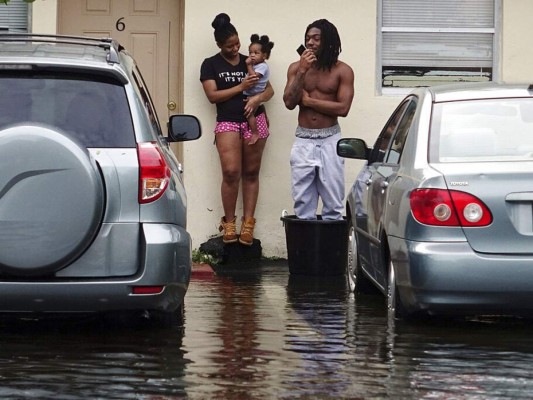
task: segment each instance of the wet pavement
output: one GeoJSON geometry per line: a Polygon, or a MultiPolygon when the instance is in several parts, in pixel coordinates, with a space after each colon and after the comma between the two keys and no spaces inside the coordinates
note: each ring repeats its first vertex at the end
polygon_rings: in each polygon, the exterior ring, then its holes
{"type": "Polygon", "coordinates": [[[153,329],[142,321],[110,320],[92,316],[27,318],[0,317],[0,398],[75,399],[408,399],[525,399],[533,396],[533,321],[517,319],[432,320],[406,324],[392,321],[387,317],[384,298],[379,294],[358,297],[357,301],[347,292],[344,277],[314,278],[289,275],[286,261],[271,261],[258,266],[229,269],[214,275],[205,270],[196,270],[186,296],[185,319],[183,326],[153,329]]]}

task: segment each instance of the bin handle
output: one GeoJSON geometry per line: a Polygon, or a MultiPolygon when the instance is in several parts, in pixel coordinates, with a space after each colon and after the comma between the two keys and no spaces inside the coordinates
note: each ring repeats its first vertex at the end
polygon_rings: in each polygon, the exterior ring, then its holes
{"type": "Polygon", "coordinates": [[[282,226],[284,227],[285,226],[285,222],[284,222],[283,218],[289,215],[288,211],[285,209],[283,209],[281,213],[282,226]]]}

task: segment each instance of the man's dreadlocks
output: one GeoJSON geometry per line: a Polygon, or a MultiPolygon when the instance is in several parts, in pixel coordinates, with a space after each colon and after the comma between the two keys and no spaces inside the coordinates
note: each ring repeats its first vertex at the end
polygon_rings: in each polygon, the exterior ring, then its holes
{"type": "Polygon", "coordinates": [[[321,30],[321,44],[319,50],[318,48],[316,65],[318,69],[329,70],[335,65],[342,50],[340,37],[335,26],[326,19],[321,19],[315,21],[308,26],[305,33],[306,36],[308,32],[313,27],[321,30]]]}

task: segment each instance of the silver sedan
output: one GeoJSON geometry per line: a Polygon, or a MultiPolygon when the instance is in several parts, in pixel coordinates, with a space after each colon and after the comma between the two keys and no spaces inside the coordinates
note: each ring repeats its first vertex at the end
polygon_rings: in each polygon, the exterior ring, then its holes
{"type": "Polygon", "coordinates": [[[350,227],[347,272],[352,290],[358,291],[374,285],[386,295],[389,311],[396,317],[408,317],[423,314],[479,315],[484,314],[533,314],[533,85],[513,85],[496,83],[447,85],[417,89],[400,102],[371,148],[362,139],[344,138],[338,142],[337,153],[343,157],[366,160],[347,198],[346,211],[350,227]]]}

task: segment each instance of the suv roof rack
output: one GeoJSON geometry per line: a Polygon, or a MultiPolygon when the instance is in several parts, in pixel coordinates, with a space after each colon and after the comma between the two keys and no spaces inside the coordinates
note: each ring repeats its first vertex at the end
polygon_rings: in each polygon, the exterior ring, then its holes
{"type": "Polygon", "coordinates": [[[111,63],[120,63],[118,54],[123,48],[117,41],[108,37],[101,38],[82,36],[57,35],[24,33],[4,33],[0,31],[0,42],[29,42],[27,41],[46,43],[61,43],[79,45],[90,45],[100,47],[108,50],[107,61],[111,63]]]}

